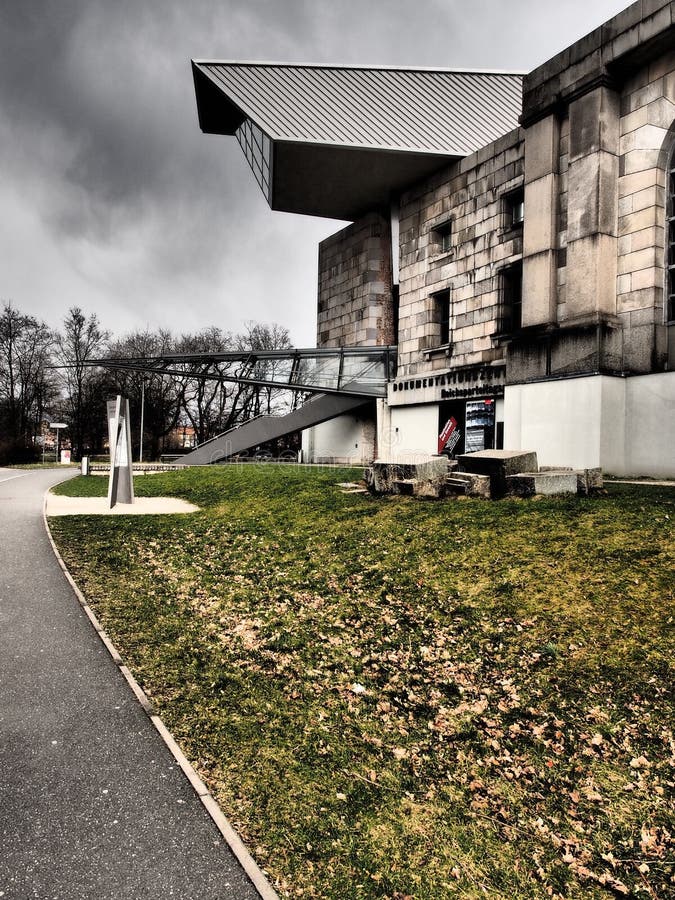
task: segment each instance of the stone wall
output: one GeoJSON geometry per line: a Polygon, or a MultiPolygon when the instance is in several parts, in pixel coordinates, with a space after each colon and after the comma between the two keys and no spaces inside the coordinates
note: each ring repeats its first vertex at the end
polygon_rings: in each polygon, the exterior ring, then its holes
{"type": "Polygon", "coordinates": [[[551,155],[550,183],[556,186],[549,212],[537,207],[535,191],[526,190],[526,214],[523,322],[540,328],[515,340],[508,350],[507,381],[515,382],[596,371],[612,373],[647,373],[667,366],[667,335],[664,311],[665,262],[664,235],[666,195],[665,172],[675,112],[674,4],[661,0],[640,0],[526,76],[523,88],[523,122],[525,134],[527,182],[528,160],[536,159],[540,173],[546,168],[546,146],[537,135],[549,134],[556,149],[551,155]],[[528,227],[540,236],[550,227],[551,217],[557,217],[548,268],[528,253],[528,227]]]}
{"type": "Polygon", "coordinates": [[[392,293],[391,258],[391,232],[389,220],[376,213],[371,213],[322,242],[319,249],[319,269],[317,343],[318,347],[362,346],[395,344],[392,293]]]}
{"type": "Polygon", "coordinates": [[[511,227],[509,196],[523,185],[523,146],[521,129],[517,129],[489,146],[442,171],[402,196],[400,208],[400,302],[398,344],[399,348],[399,377],[424,372],[442,372],[454,367],[487,364],[503,359],[503,349],[492,338],[499,328],[500,310],[500,271],[522,259],[522,226],[511,227]],[[442,317],[439,302],[445,290],[450,290],[449,304],[448,340],[444,341],[442,317]]]}
{"type": "Polygon", "coordinates": [[[669,153],[675,143],[675,55],[673,48],[674,4],[658,0],[641,0],[528,75],[524,83],[523,127],[410,189],[401,199],[400,256],[399,378],[435,375],[464,367],[505,363],[507,384],[592,372],[615,374],[656,372],[667,366],[667,333],[664,316],[666,169],[669,153]],[[518,329],[504,327],[505,271],[522,261],[522,310],[518,329]],[[524,222],[521,228],[509,228],[508,198],[519,186],[524,188],[524,222]]]}
{"type": "Polygon", "coordinates": [[[669,51],[643,68],[626,83],[621,94],[620,145],[620,170],[618,182],[618,235],[617,314],[623,325],[626,366],[634,371],[647,372],[655,368],[661,368],[666,356],[664,320],[666,167],[672,142],[669,132],[675,121],[675,51],[669,51]]]}

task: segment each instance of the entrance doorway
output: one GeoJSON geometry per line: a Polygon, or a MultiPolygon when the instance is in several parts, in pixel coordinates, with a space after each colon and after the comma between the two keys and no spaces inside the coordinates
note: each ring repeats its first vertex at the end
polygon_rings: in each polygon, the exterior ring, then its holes
{"type": "Polygon", "coordinates": [[[438,433],[440,434],[452,418],[457,425],[451,429],[451,438],[445,451],[452,459],[464,453],[495,448],[495,402],[492,397],[476,400],[461,400],[445,401],[439,404],[439,422],[438,433]]]}

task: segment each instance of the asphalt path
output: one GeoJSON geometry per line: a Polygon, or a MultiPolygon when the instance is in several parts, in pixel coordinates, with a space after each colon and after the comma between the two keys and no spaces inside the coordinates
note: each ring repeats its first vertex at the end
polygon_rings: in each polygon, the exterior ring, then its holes
{"type": "Polygon", "coordinates": [[[259,900],[259,894],[235,858],[83,612],[52,551],[41,516],[44,490],[64,478],[64,470],[0,470],[0,897],[4,900],[149,900],[171,898],[186,900],[259,900]]]}

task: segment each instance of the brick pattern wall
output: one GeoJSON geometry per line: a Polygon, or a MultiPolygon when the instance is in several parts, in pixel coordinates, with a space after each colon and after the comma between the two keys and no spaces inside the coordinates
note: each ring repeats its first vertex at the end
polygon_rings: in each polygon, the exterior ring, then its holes
{"type": "Polygon", "coordinates": [[[524,154],[522,132],[517,129],[498,141],[444,170],[402,196],[400,211],[400,261],[399,376],[445,371],[458,366],[490,363],[503,358],[503,350],[492,337],[497,330],[500,313],[499,269],[522,258],[522,228],[510,228],[505,195],[522,186],[524,154]],[[441,343],[441,324],[434,294],[450,288],[450,349],[437,349],[441,343]],[[449,221],[451,225],[450,249],[443,249],[440,233],[449,221]]]}
{"type": "Polygon", "coordinates": [[[319,268],[317,346],[326,347],[387,345],[395,343],[393,316],[391,260],[391,230],[389,220],[378,214],[371,213],[321,243],[319,251],[319,268]]]}

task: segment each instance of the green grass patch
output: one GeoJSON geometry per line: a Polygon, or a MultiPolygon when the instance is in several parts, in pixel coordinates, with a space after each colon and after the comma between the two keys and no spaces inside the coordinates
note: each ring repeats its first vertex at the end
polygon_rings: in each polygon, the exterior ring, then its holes
{"type": "MultiPolygon", "coordinates": [[[[653,486],[612,485],[601,498],[430,502],[340,492],[337,482],[357,480],[356,472],[266,465],[187,470],[135,479],[138,495],[176,495],[199,505],[202,511],[187,516],[54,518],[49,524],[67,564],[126,661],[282,896],[321,898],[576,898],[672,896],[675,758],[673,684],[675,649],[673,586],[675,490],[653,486]]],[[[107,479],[90,477],[61,484],[59,494],[105,493],[107,479]]]]}

